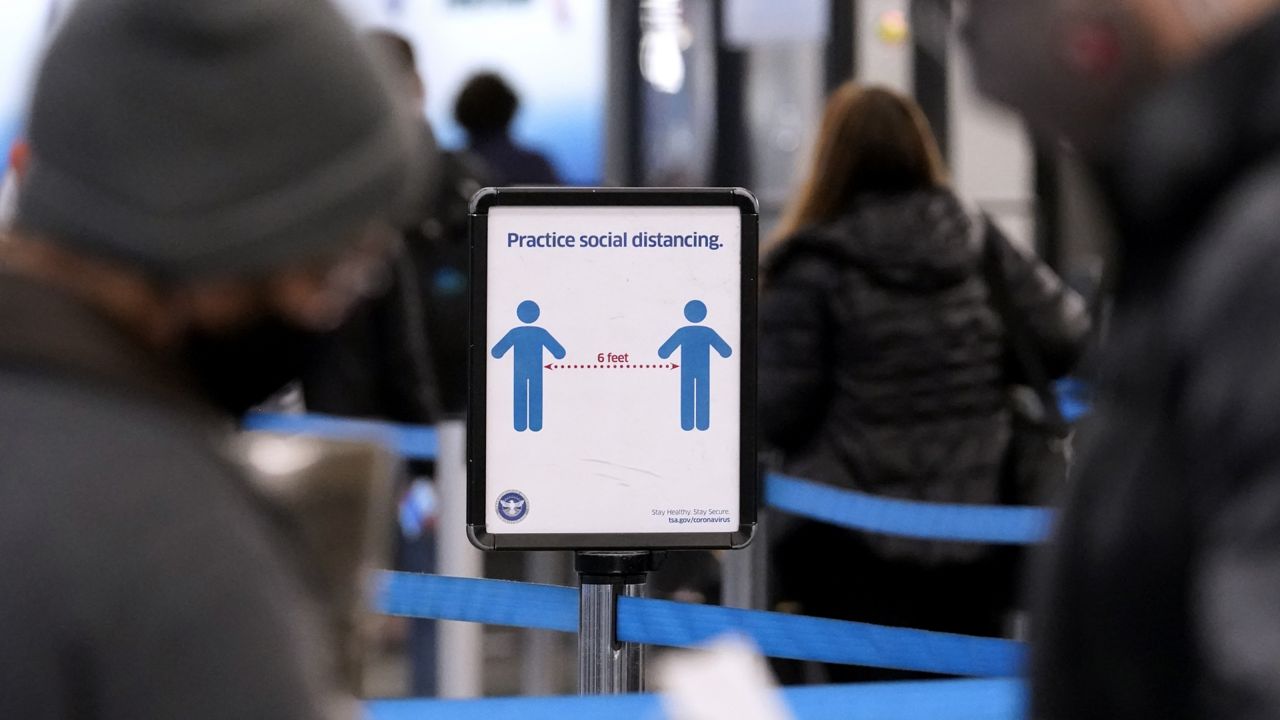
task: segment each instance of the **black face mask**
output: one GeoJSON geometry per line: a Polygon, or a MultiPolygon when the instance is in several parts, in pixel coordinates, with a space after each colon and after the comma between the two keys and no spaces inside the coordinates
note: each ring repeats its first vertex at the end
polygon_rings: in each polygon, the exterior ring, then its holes
{"type": "Polygon", "coordinates": [[[318,345],[319,336],[275,318],[264,318],[245,327],[225,334],[198,333],[189,339],[182,358],[209,401],[238,418],[255,406],[265,401],[289,383],[299,378],[318,345]]]}

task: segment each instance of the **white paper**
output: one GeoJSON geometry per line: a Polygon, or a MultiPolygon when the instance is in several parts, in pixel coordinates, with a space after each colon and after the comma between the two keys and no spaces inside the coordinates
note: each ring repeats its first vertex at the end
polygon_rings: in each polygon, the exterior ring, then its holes
{"type": "Polygon", "coordinates": [[[728,635],[714,641],[705,650],[676,652],[662,659],[657,668],[657,680],[662,693],[664,709],[669,720],[788,720],[793,717],[780,695],[766,661],[750,641],[738,636],[728,635]]]}

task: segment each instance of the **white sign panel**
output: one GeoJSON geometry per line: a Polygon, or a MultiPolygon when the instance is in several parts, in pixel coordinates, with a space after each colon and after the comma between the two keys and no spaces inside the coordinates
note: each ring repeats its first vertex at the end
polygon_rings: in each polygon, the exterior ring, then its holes
{"type": "MultiPolygon", "coordinates": [[[[491,545],[542,546],[609,546],[642,548],[658,536],[670,536],[655,546],[726,546],[754,522],[754,498],[744,518],[743,478],[754,479],[754,453],[743,451],[754,436],[753,398],[743,410],[744,371],[754,373],[754,302],[744,304],[744,276],[754,296],[755,220],[729,192],[693,195],[720,205],[608,205],[611,199],[636,196],[549,190],[551,199],[595,204],[504,204],[489,208],[482,239],[484,253],[483,318],[473,318],[473,367],[482,362],[483,393],[483,412],[475,414],[472,433],[482,432],[483,443],[473,443],[484,478],[473,478],[473,511],[483,507],[483,533],[491,545]]],[[[659,204],[665,196],[649,192],[638,197],[659,204]]]]}

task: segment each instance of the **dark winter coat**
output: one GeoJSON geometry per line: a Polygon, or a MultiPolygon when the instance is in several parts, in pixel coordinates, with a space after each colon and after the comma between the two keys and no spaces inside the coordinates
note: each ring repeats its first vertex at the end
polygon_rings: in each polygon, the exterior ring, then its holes
{"type": "Polygon", "coordinates": [[[177,367],[130,341],[124,333],[77,302],[34,283],[0,274],[0,579],[0,717],[30,720],[174,718],[320,718],[329,712],[322,706],[325,672],[314,666],[322,649],[317,623],[279,526],[227,454],[232,422],[201,400],[177,367]]]}
{"type": "Polygon", "coordinates": [[[1048,562],[1033,640],[1033,716],[1047,720],[1247,719],[1280,717],[1280,20],[1278,16],[1195,63],[1151,96],[1119,127],[1103,176],[1121,231],[1120,277],[1113,329],[1104,353],[1098,418],[1084,447],[1077,480],[1048,562]]]}
{"type": "Polygon", "coordinates": [[[542,153],[518,145],[507,133],[490,133],[472,137],[469,149],[483,161],[493,175],[494,184],[500,186],[520,185],[525,186],[554,185],[559,184],[560,180],[553,165],[542,153]]]}
{"type": "Polygon", "coordinates": [[[362,302],[339,328],[316,339],[313,352],[305,365],[300,379],[307,409],[318,413],[385,420],[413,424],[431,424],[440,418],[441,406],[436,376],[428,347],[416,267],[405,248],[391,258],[386,287],[377,295],[362,302]]]}
{"type": "MultiPolygon", "coordinates": [[[[760,414],[764,439],[784,453],[786,472],[884,496],[951,503],[998,503],[1001,474],[1011,430],[1007,396],[1005,331],[983,276],[980,242],[963,207],[948,191],[931,191],[892,197],[866,197],[839,220],[789,238],[767,259],[761,309],[760,414]]],[[[1068,370],[1080,352],[1090,322],[1082,302],[1032,255],[1001,239],[997,248],[1014,304],[1034,332],[1048,368],[1057,375],[1068,370]]],[[[932,545],[883,539],[876,542],[884,555],[934,559],[972,555],[973,547],[932,545]]]]}
{"type": "Polygon", "coordinates": [[[468,400],[467,374],[469,342],[469,202],[477,191],[494,183],[489,170],[479,159],[465,151],[441,152],[439,159],[439,181],[435,195],[428,202],[422,216],[403,233],[416,272],[425,322],[425,335],[438,382],[439,397],[445,414],[460,418],[466,411],[468,400]]]}

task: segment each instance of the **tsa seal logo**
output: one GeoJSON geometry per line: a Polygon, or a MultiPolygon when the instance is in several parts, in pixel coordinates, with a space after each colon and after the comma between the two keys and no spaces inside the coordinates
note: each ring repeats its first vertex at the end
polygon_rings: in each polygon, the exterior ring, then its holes
{"type": "Polygon", "coordinates": [[[499,496],[496,506],[499,517],[507,523],[518,523],[527,516],[529,507],[527,499],[523,494],[517,491],[507,491],[499,496]]]}

